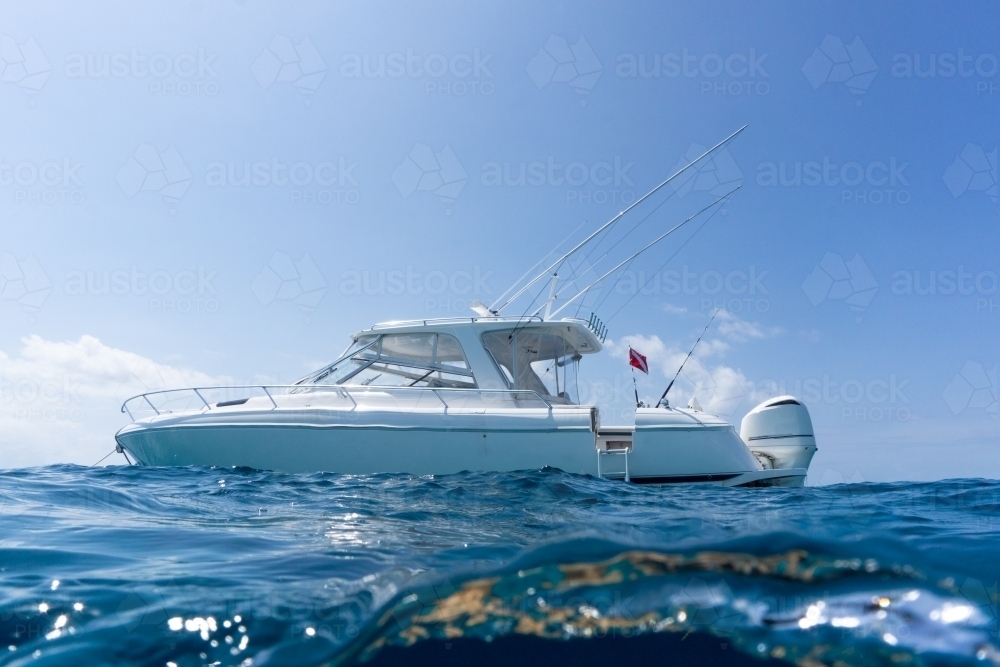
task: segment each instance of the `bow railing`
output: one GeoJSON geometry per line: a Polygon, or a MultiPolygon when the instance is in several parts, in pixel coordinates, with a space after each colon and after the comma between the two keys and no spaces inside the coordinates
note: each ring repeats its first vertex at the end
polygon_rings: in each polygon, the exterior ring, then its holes
{"type": "MultiPolygon", "coordinates": [[[[271,409],[280,409],[279,401],[293,396],[300,397],[307,394],[325,394],[349,401],[356,407],[360,399],[369,399],[382,395],[398,395],[409,398],[432,395],[446,408],[454,407],[446,399],[477,399],[483,404],[513,403],[516,407],[527,407],[524,403],[535,403],[550,409],[554,404],[535,391],[523,390],[467,388],[400,387],[330,385],[221,385],[217,386],[180,388],[152,391],[133,396],[122,402],[121,413],[128,414],[131,420],[136,422],[135,412],[144,407],[157,415],[186,411],[206,411],[242,405],[252,398],[250,392],[259,392],[256,397],[267,398],[271,409]]],[[[297,409],[303,406],[296,404],[297,409]]]]}

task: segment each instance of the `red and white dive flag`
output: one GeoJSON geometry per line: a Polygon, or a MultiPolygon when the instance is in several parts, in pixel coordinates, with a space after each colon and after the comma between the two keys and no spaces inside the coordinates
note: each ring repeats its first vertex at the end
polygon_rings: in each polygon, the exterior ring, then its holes
{"type": "Polygon", "coordinates": [[[630,347],[629,348],[629,365],[638,369],[644,373],[648,374],[648,365],[646,356],[643,355],[637,351],[630,347]]]}

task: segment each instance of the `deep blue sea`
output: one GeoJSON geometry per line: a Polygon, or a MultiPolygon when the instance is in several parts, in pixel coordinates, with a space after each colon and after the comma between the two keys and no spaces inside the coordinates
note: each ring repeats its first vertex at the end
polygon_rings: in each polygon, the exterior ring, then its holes
{"type": "Polygon", "coordinates": [[[447,476],[282,474],[244,469],[55,466],[0,472],[0,664],[5,665],[401,665],[824,665],[999,665],[997,580],[1000,576],[1000,482],[982,480],[846,485],[797,489],[730,489],[699,485],[660,487],[638,486],[545,470],[511,473],[467,473],[447,476]]]}

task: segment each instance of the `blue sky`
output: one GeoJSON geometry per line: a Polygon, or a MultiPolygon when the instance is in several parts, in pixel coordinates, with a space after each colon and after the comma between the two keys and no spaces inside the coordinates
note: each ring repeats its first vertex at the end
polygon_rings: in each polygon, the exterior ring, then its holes
{"type": "MultiPolygon", "coordinates": [[[[811,482],[1000,475],[997,448],[998,223],[996,157],[1000,100],[1000,3],[985,0],[933,7],[902,3],[721,3],[539,6],[535,3],[439,3],[433,10],[387,2],[266,4],[247,2],[115,3],[76,7],[44,2],[4,7],[0,113],[7,131],[0,146],[0,245],[4,282],[0,307],[0,467],[62,462],[91,463],[111,449],[121,399],[134,388],[212,381],[289,382],[340,353],[350,333],[386,319],[464,315],[471,299],[490,301],[571,231],[593,229],[668,175],[689,154],[749,125],[691,188],[676,191],[633,237],[646,240],[739,183],[742,189],[664,268],[664,274],[609,322],[610,353],[583,366],[584,381],[611,417],[626,418],[631,383],[622,351],[627,340],[650,356],[654,372],[639,387],[649,399],[658,394],[716,306],[727,308],[686,371],[678,400],[691,396],[734,420],[779,388],[805,395],[820,437],[811,482]]],[[[688,238],[679,234],[629,268],[645,279],[688,238]]],[[[628,297],[628,279],[614,286],[598,313],[607,320],[628,297]]]]}

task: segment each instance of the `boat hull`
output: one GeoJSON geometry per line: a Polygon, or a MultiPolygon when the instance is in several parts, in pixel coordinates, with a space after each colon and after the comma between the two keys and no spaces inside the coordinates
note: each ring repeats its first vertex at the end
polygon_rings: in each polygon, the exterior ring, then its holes
{"type": "Polygon", "coordinates": [[[129,424],[116,434],[117,443],[142,465],[244,467],[293,473],[326,472],[349,474],[404,473],[422,475],[480,471],[504,472],[552,467],[572,473],[622,479],[641,484],[708,483],[729,486],[797,486],[804,482],[805,470],[763,470],[729,424],[698,421],[683,413],[639,415],[634,434],[626,433],[627,454],[623,457],[602,455],[597,445],[598,417],[596,408],[581,406],[534,408],[473,404],[461,408],[393,403],[374,407],[316,407],[317,397],[305,397],[292,407],[275,407],[253,399],[239,405],[161,414],[129,424]],[[626,464],[620,475],[615,464],[626,464]]]}
{"type": "Polygon", "coordinates": [[[144,465],[179,465],[240,466],[296,473],[322,471],[352,474],[393,473],[448,474],[469,470],[507,471],[551,466],[573,473],[596,474],[594,438],[597,411],[589,407],[569,406],[558,409],[518,407],[511,403],[488,405],[475,400],[466,406],[445,406],[425,395],[408,396],[406,401],[373,391],[361,405],[330,405],[336,396],[285,396],[279,409],[255,398],[240,406],[159,415],[127,425],[116,436],[118,443],[144,465]]]}
{"type": "Polygon", "coordinates": [[[205,425],[152,428],[119,433],[118,442],[143,465],[164,466],[174,465],[241,466],[294,473],[324,471],[350,474],[397,473],[426,474],[448,474],[472,470],[511,471],[549,466],[580,474],[597,474],[592,433],[574,430],[502,432],[448,428],[399,428],[372,426],[205,425]]]}

